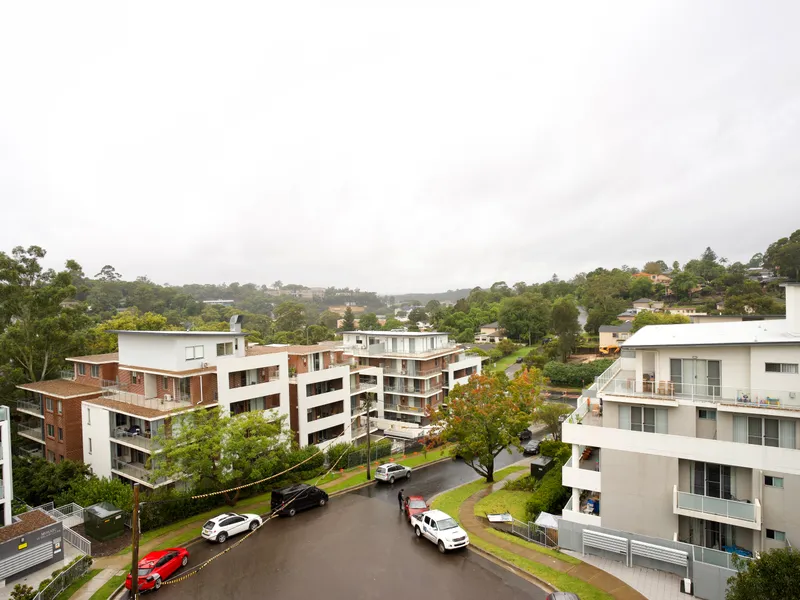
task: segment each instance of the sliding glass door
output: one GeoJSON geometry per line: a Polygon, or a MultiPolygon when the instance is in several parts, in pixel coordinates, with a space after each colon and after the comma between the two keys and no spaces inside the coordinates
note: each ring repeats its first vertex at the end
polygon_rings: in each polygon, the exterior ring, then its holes
{"type": "Polygon", "coordinates": [[[715,360],[693,359],[670,359],[670,373],[676,394],[693,397],[708,397],[715,398],[720,396],[721,374],[721,361],[715,360]]]}

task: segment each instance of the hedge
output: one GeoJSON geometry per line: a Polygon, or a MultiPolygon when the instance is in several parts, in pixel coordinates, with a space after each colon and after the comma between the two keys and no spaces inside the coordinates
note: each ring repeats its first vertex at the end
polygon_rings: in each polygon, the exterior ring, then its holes
{"type": "Polygon", "coordinates": [[[579,364],[568,364],[552,361],[545,364],[543,371],[544,376],[548,378],[553,385],[560,385],[572,387],[587,387],[593,383],[596,377],[603,373],[613,363],[613,359],[601,359],[592,362],[579,364]]]}
{"type": "Polygon", "coordinates": [[[526,505],[526,510],[529,521],[535,521],[541,512],[560,513],[564,505],[569,494],[569,489],[562,486],[562,467],[564,463],[561,459],[556,459],[554,465],[542,478],[537,486],[531,498],[526,505]]]}

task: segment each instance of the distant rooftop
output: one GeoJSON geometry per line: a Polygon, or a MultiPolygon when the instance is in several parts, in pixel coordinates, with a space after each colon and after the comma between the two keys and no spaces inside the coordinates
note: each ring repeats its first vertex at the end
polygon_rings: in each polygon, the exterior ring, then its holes
{"type": "Polygon", "coordinates": [[[239,336],[245,336],[250,334],[243,332],[221,331],[150,331],[128,330],[106,330],[107,333],[125,334],[146,335],[175,336],[218,336],[222,337],[239,336]]]}
{"type": "Polygon", "coordinates": [[[770,320],[718,323],[705,323],[662,325],[653,325],[642,328],[623,344],[628,348],[672,346],[746,345],[761,344],[791,344],[800,345],[800,336],[790,334],[787,319],[770,320]]]}
{"type": "Polygon", "coordinates": [[[328,344],[306,345],[275,345],[249,346],[246,350],[247,356],[250,356],[286,352],[291,355],[307,355],[322,352],[335,352],[337,348],[328,344]]]}
{"type": "Polygon", "coordinates": [[[497,321],[496,321],[489,323],[480,325],[480,328],[487,328],[491,327],[498,328],[499,326],[499,322],[497,321]]]}
{"type": "Polygon", "coordinates": [[[100,393],[103,389],[99,386],[91,386],[64,379],[49,380],[29,383],[18,385],[17,387],[24,390],[40,393],[45,395],[63,399],[75,398],[100,393]]]}
{"type": "Polygon", "coordinates": [[[113,353],[100,354],[65,358],[65,360],[75,362],[95,364],[105,364],[119,362],[119,355],[118,351],[113,353]]]}
{"type": "Polygon", "coordinates": [[[633,326],[633,322],[624,322],[622,325],[604,325],[599,327],[598,332],[626,332],[631,330],[633,326]]]}

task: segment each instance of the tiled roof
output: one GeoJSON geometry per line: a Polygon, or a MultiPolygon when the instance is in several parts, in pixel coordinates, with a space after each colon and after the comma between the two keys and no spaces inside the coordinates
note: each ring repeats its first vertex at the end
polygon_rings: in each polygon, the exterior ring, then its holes
{"type": "Polygon", "coordinates": [[[45,395],[64,399],[83,396],[100,393],[102,390],[100,386],[93,386],[84,384],[69,380],[59,379],[21,384],[16,387],[25,390],[41,393],[45,395]]]}
{"type": "Polygon", "coordinates": [[[124,402],[103,397],[98,397],[87,401],[90,403],[105,407],[115,411],[148,419],[156,418],[160,418],[170,414],[184,411],[199,407],[204,408],[216,405],[216,403],[207,405],[197,405],[190,407],[186,406],[179,408],[168,410],[161,410],[140,406],[132,403],[124,402]]]}
{"type": "Polygon", "coordinates": [[[119,360],[119,355],[118,351],[113,353],[100,354],[65,358],[68,361],[93,364],[104,364],[118,362],[119,360]]]}
{"type": "Polygon", "coordinates": [[[126,365],[119,365],[119,368],[126,371],[143,372],[180,377],[202,374],[216,373],[216,366],[212,365],[207,367],[192,369],[181,371],[173,371],[140,366],[126,365]]]}
{"type": "Polygon", "coordinates": [[[18,521],[9,525],[0,528],[0,543],[6,542],[18,537],[25,535],[57,522],[41,510],[33,510],[17,516],[18,521]]]}

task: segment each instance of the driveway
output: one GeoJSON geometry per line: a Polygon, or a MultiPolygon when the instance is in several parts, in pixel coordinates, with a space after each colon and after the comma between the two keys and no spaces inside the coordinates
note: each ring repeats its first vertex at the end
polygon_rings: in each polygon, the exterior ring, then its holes
{"type": "MultiPolygon", "coordinates": [[[[414,597],[434,598],[438,597],[491,598],[495,600],[543,600],[547,594],[527,581],[469,550],[441,555],[431,542],[417,539],[397,508],[396,495],[400,488],[429,497],[448,488],[475,479],[474,471],[460,461],[451,461],[415,472],[411,479],[391,486],[381,484],[333,498],[328,506],[300,513],[296,517],[273,519],[243,543],[220,557],[193,576],[181,582],[163,587],[156,596],[162,600],[235,598],[244,600],[270,597],[297,598],[407,600],[414,597]]],[[[190,545],[191,565],[198,565],[235,541],[222,545],[203,542],[190,545]]],[[[501,464],[507,465],[520,459],[519,453],[501,455],[501,464]]]]}

